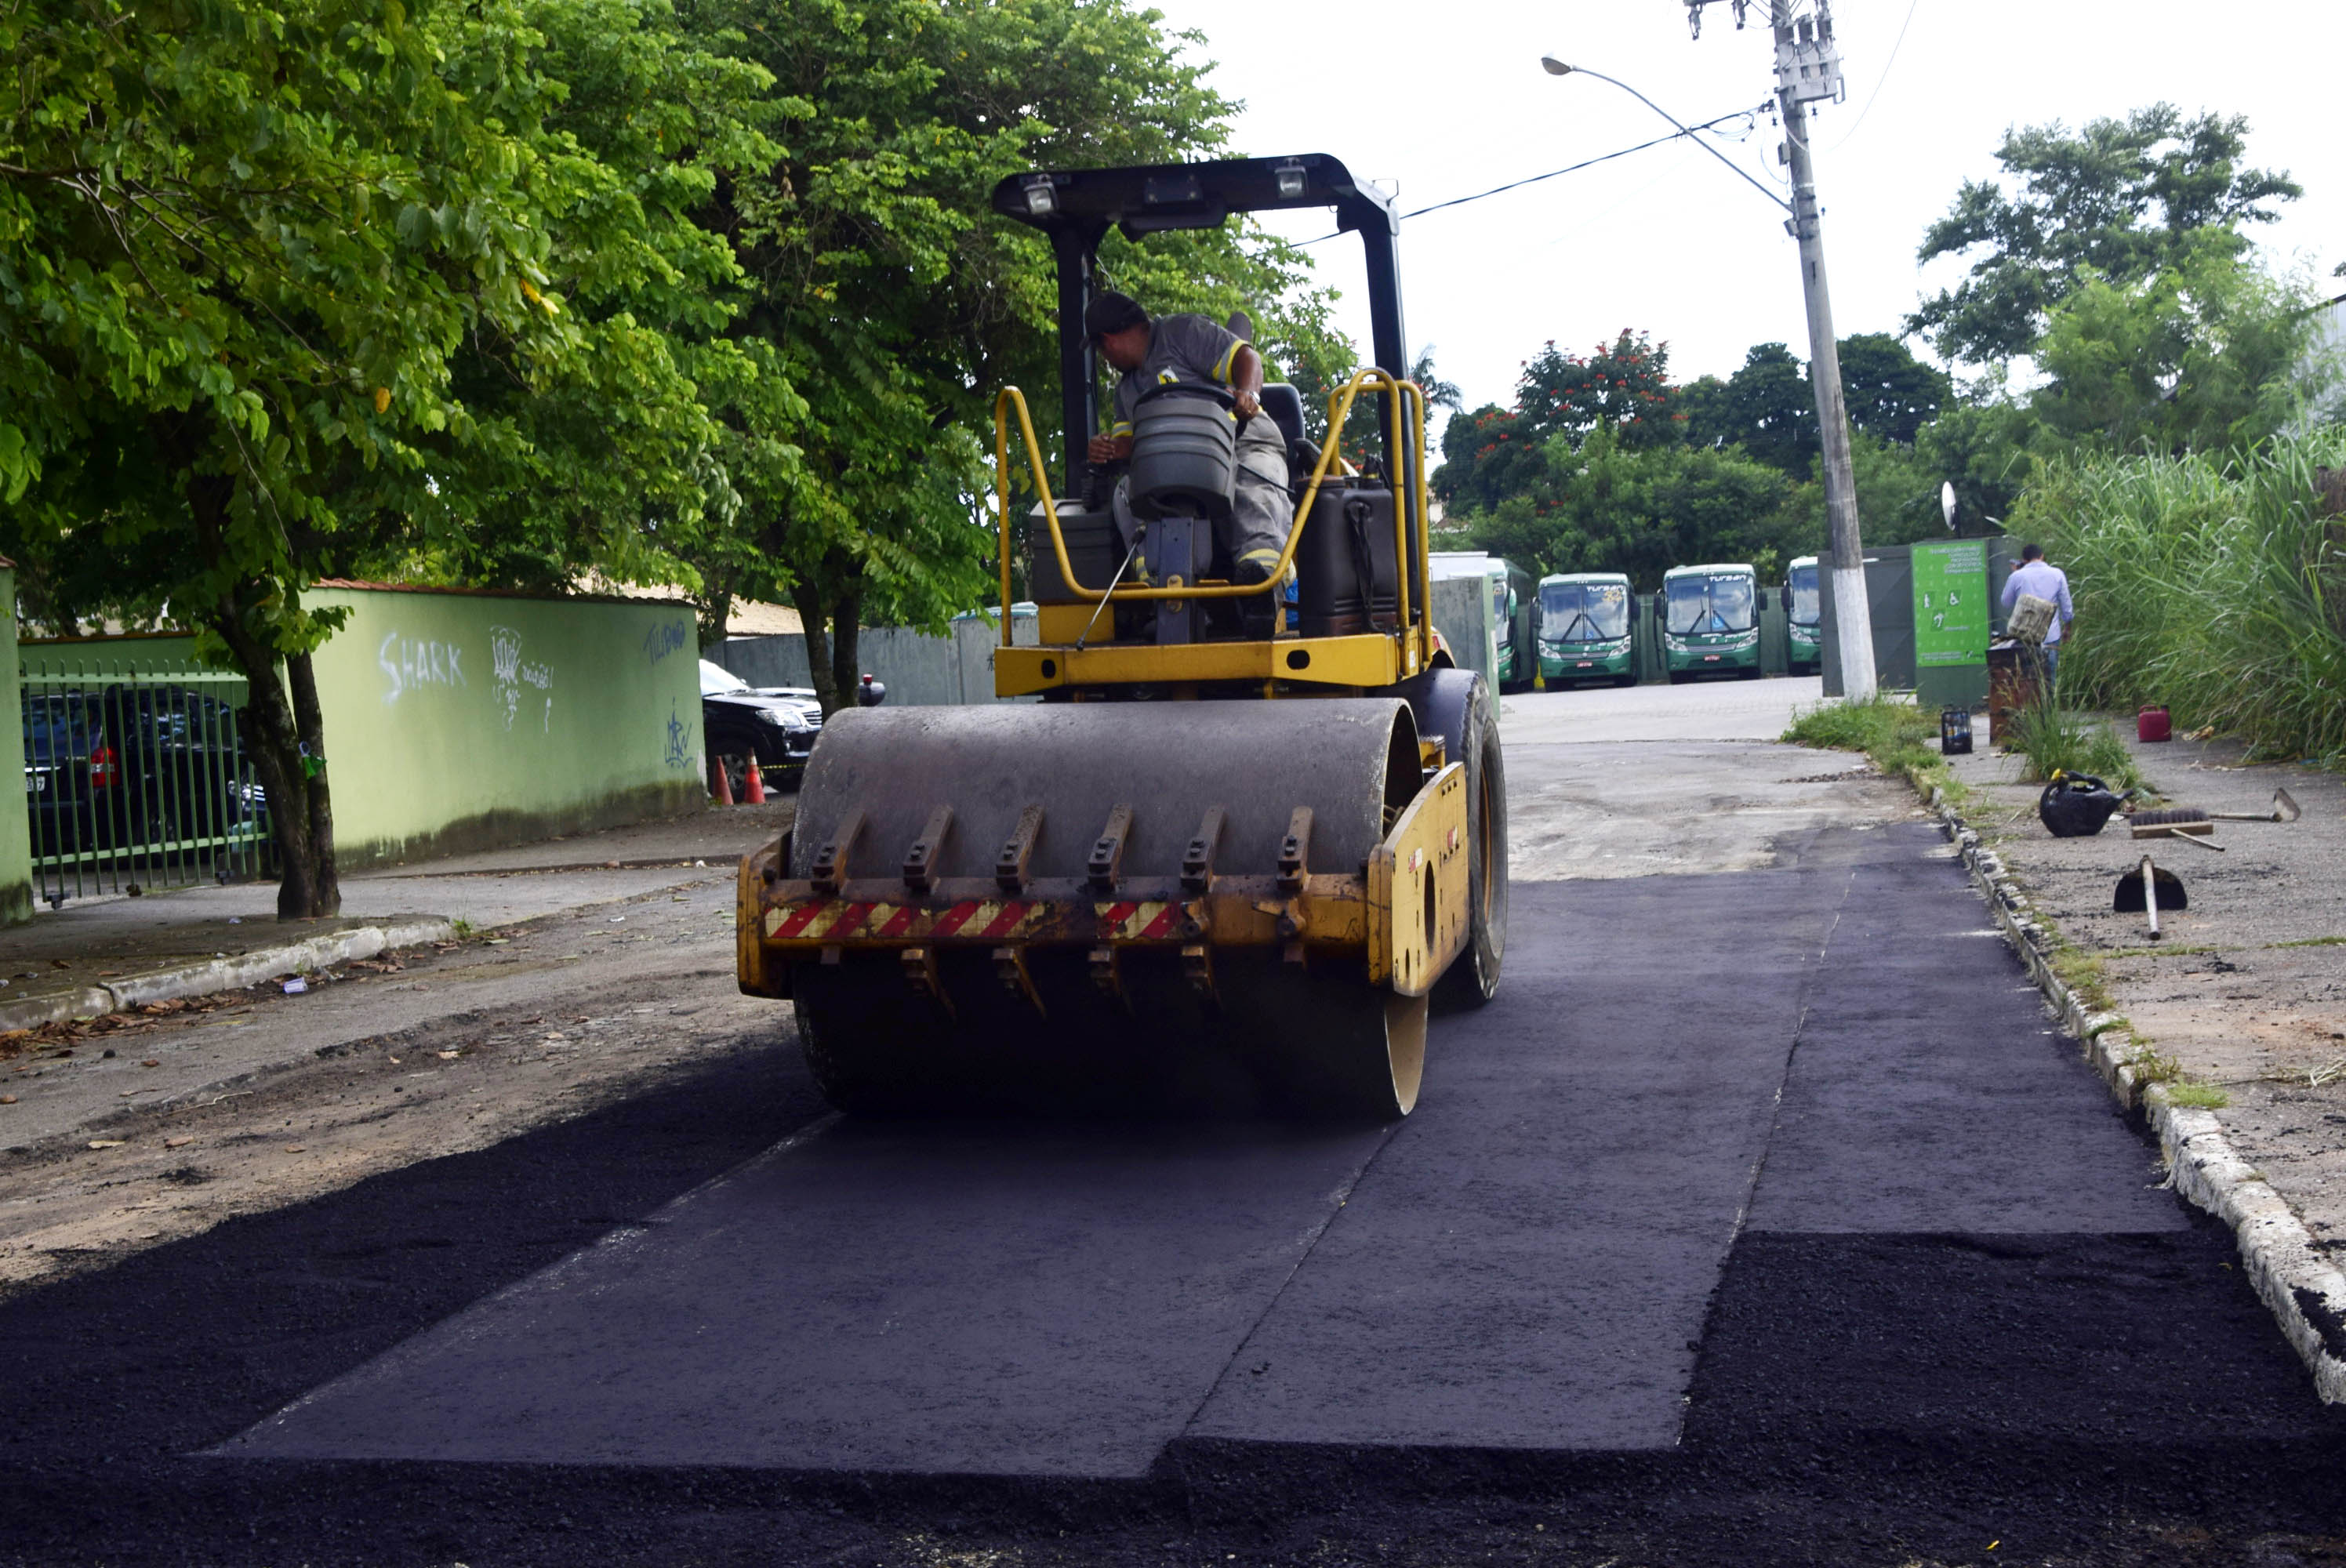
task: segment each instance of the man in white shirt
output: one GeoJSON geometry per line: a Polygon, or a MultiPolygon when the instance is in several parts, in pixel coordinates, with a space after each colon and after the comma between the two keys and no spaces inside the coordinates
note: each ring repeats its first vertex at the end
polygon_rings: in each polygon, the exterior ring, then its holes
{"type": "Polygon", "coordinates": [[[2041,650],[2047,701],[2051,699],[2056,674],[2060,643],[2074,617],[2073,601],[2066,574],[2045,559],[2042,547],[2033,543],[2022,547],[2022,565],[2009,575],[2001,595],[2001,606],[2008,616],[2023,594],[2051,601],[2057,614],[2044,639],[2041,650]]]}

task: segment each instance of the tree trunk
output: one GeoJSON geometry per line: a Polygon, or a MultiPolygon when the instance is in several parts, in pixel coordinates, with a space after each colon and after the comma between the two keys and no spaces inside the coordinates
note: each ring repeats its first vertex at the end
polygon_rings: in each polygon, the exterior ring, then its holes
{"type": "MultiPolygon", "coordinates": [[[[329,783],[324,771],[322,724],[311,657],[304,653],[281,660],[276,646],[255,632],[246,614],[272,596],[282,594],[287,612],[299,611],[298,596],[289,583],[240,575],[203,615],[222,638],[248,681],[248,701],[236,718],[246,757],[264,793],[280,871],[277,916],[281,920],[328,918],[340,914],[340,891],[334,861],[329,783]],[[279,674],[280,661],[289,667],[291,691],[279,674]]],[[[227,565],[231,553],[227,526],[234,483],[226,475],[207,471],[199,459],[201,442],[194,422],[164,418],[152,425],[156,446],[184,476],[187,501],[203,557],[215,567],[227,565]]]]}
{"type": "Polygon", "coordinates": [[[860,618],[860,592],[850,592],[833,605],[831,646],[832,677],[842,706],[856,706],[861,700],[858,647],[860,618]]]}
{"type": "Polygon", "coordinates": [[[322,726],[311,657],[300,654],[285,660],[293,690],[290,699],[276,652],[251,634],[232,603],[212,619],[248,679],[249,699],[237,717],[246,755],[265,794],[280,872],[277,915],[280,921],[332,917],[340,911],[339,882],[334,861],[329,782],[323,767],[322,726]]]}
{"type": "Polygon", "coordinates": [[[729,585],[705,582],[706,595],[696,606],[699,646],[704,649],[721,645],[728,637],[731,606],[736,597],[729,585]]]}
{"type": "Polygon", "coordinates": [[[790,586],[791,600],[800,614],[812,685],[821,711],[826,719],[842,707],[842,693],[837,681],[830,637],[826,633],[831,607],[816,585],[802,576],[790,586]]]}
{"type": "MultiPolygon", "coordinates": [[[[313,907],[303,911],[305,915],[330,916],[340,914],[340,893],[321,711],[315,681],[312,655],[307,652],[288,656],[286,661],[299,744],[306,759],[302,767],[303,801],[306,808],[311,857],[308,874],[313,907]]],[[[301,918],[286,916],[280,889],[280,918],[301,918]]]]}

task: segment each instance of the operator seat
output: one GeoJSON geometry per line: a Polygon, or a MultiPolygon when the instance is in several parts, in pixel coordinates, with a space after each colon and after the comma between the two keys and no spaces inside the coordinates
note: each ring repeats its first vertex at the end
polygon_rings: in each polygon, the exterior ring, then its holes
{"type": "Polygon", "coordinates": [[[1290,483],[1298,482],[1308,475],[1318,461],[1320,452],[1306,440],[1302,401],[1298,389],[1290,382],[1265,382],[1260,399],[1264,413],[1277,425],[1284,440],[1290,467],[1290,483]]]}

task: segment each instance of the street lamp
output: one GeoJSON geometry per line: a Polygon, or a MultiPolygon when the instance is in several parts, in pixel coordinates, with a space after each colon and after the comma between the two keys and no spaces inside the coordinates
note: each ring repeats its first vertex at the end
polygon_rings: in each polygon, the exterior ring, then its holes
{"type": "Polygon", "coordinates": [[[1607,83],[1629,94],[1670,123],[1682,134],[1710,154],[1764,196],[1770,202],[1788,213],[1793,212],[1792,206],[1708,142],[1701,139],[1694,130],[1628,84],[1597,71],[1566,63],[1552,56],[1542,56],[1540,64],[1548,74],[1558,76],[1577,74],[1607,83]]]}
{"type": "MultiPolygon", "coordinates": [[[[1838,669],[1842,695],[1850,699],[1868,699],[1877,691],[1872,633],[1850,450],[1849,430],[1821,240],[1821,222],[1805,127],[1806,103],[1824,90],[1796,84],[1780,58],[1780,108],[1786,128],[1786,155],[1793,178],[1794,199],[1789,203],[1633,87],[1601,73],[1543,55],[1541,66],[1551,76],[1583,75],[1608,83],[1636,97],[1732,169],[1790,217],[1786,227],[1799,243],[1810,342],[1810,377],[1818,409],[1829,526],[1834,565],[1831,576],[1838,669]]],[[[1789,49],[1796,65],[1800,50],[1831,50],[1830,23],[1796,38],[1789,18],[1789,0],[1771,0],[1781,56],[1789,49]]],[[[1829,81],[1838,87],[1838,55],[1833,54],[1829,81]]]]}

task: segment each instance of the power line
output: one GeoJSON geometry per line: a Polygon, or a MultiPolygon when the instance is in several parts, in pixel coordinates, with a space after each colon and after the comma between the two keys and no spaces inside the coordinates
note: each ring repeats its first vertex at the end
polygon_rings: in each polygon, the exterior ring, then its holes
{"type": "Polygon", "coordinates": [[[1910,0],[1910,6],[1880,78],[1861,111],[1859,118],[1828,152],[1834,152],[1849,143],[1864,122],[1888,79],[1921,0],[1910,0]]]}
{"type": "MultiPolygon", "coordinates": [[[[1428,213],[1476,201],[1646,150],[1737,119],[1750,120],[1759,111],[1739,109],[1672,133],[1550,171],[1517,180],[1469,196],[1446,200],[1402,214],[1403,219],[1419,218],[1428,213]]],[[[1341,230],[1297,243],[1299,247],[1317,244],[1341,237],[1341,230]]]]}

